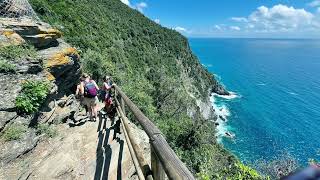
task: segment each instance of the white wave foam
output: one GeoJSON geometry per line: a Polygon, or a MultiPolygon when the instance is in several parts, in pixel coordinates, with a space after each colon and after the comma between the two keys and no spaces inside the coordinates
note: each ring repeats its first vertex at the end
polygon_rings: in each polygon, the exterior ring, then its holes
{"type": "Polygon", "coordinates": [[[298,94],[293,92],[289,92],[289,94],[297,96],[295,95],[299,95],[298,94]]]}
{"type": "Polygon", "coordinates": [[[259,83],[256,85],[261,86],[266,86],[268,84],[264,83],[259,83]]]}
{"type": "Polygon", "coordinates": [[[214,93],[213,92],[213,96],[215,96],[226,99],[230,100],[233,99],[240,97],[239,95],[238,95],[234,92],[230,92],[232,91],[228,92],[231,94],[229,95],[221,95],[214,93]]]}
{"type": "Polygon", "coordinates": [[[226,137],[227,135],[225,134],[232,134],[230,135],[234,136],[234,134],[230,132],[230,128],[227,124],[228,118],[231,114],[228,108],[224,103],[220,104],[216,103],[216,99],[215,98],[216,96],[219,97],[230,100],[231,99],[233,99],[239,97],[236,93],[232,92],[229,92],[232,94],[228,96],[223,95],[219,95],[214,93],[211,95],[210,99],[212,103],[213,109],[214,109],[217,116],[216,124],[217,123],[219,124],[216,126],[217,134],[216,132],[217,140],[220,144],[222,140],[222,137],[226,137]]]}

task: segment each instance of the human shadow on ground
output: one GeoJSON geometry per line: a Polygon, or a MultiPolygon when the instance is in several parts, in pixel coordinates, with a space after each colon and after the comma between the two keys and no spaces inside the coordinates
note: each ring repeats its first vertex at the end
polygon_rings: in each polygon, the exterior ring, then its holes
{"type": "Polygon", "coordinates": [[[112,155],[112,151],[110,146],[108,143],[108,141],[111,129],[110,128],[106,128],[106,120],[108,119],[103,118],[99,117],[98,134],[98,143],[96,151],[96,168],[95,173],[94,180],[107,179],[108,176],[110,163],[112,155]],[[103,126],[101,129],[101,125],[103,126]]]}
{"type": "Polygon", "coordinates": [[[112,153],[119,153],[117,166],[117,179],[121,179],[122,171],[121,172],[122,167],[121,165],[123,153],[124,145],[124,141],[122,140],[118,137],[116,137],[116,134],[120,132],[120,120],[116,118],[108,119],[107,118],[107,117],[103,115],[99,115],[98,130],[97,128],[98,136],[98,143],[96,153],[96,168],[95,173],[94,180],[99,180],[103,179],[103,180],[108,178],[111,162],[112,153]],[[120,144],[119,152],[112,152],[111,146],[108,141],[109,141],[109,137],[111,133],[111,129],[112,130],[114,131],[112,141],[116,139],[116,142],[120,144]],[[107,121],[111,121],[111,125],[108,129],[107,127],[107,121]]]}
{"type": "Polygon", "coordinates": [[[121,180],[122,178],[122,163],[123,153],[124,145],[124,141],[122,140],[118,137],[116,139],[119,144],[120,144],[120,149],[118,159],[117,174],[117,180],[121,180]]]}

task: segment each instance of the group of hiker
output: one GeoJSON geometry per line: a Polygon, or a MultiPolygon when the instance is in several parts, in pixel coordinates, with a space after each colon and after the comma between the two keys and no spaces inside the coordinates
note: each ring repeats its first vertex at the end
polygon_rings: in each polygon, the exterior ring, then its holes
{"type": "Polygon", "coordinates": [[[77,87],[76,91],[76,95],[80,100],[81,104],[85,107],[87,115],[88,116],[90,120],[95,121],[98,119],[98,106],[99,100],[98,96],[103,101],[105,105],[104,110],[106,113],[110,112],[113,103],[111,94],[112,82],[110,76],[105,76],[103,79],[103,85],[100,89],[99,87],[95,81],[86,73],[84,73],[80,78],[80,82],[77,87]]]}

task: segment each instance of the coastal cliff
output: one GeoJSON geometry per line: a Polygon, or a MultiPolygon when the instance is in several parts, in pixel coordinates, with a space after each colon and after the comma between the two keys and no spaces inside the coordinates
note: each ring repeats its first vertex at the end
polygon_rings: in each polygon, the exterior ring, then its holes
{"type": "Polygon", "coordinates": [[[228,94],[211,73],[203,66],[192,52],[186,38],[174,30],[163,27],[149,19],[139,12],[129,7],[117,0],[100,1],[96,0],[60,1],[49,2],[38,0],[31,0],[34,9],[42,19],[62,31],[66,41],[81,50],[81,59],[83,70],[91,74],[94,79],[100,83],[104,75],[111,75],[113,79],[133,101],[161,130],[165,135],[170,145],[195,174],[210,172],[210,176],[221,172],[226,167],[232,166],[236,161],[233,155],[226,151],[216,142],[214,122],[217,118],[210,101],[210,94],[214,92],[220,94],[228,94]]]}
{"type": "MultiPolygon", "coordinates": [[[[19,24],[18,28],[11,24],[2,24],[6,31],[2,31],[3,42],[21,47],[24,60],[20,61],[13,59],[14,63],[28,62],[26,66],[16,65],[18,72],[15,68],[2,72],[1,76],[3,85],[9,88],[0,99],[10,103],[1,104],[1,130],[3,135],[16,123],[22,134],[19,141],[14,140],[6,142],[2,149],[0,160],[3,165],[33,151],[39,140],[39,133],[36,127],[41,127],[42,122],[46,124],[60,124],[71,118],[77,105],[70,95],[74,89],[81,71],[89,72],[99,84],[105,75],[111,75],[113,79],[123,90],[162,131],[170,145],[182,160],[196,176],[207,178],[228,177],[243,171],[237,160],[233,155],[216,142],[214,122],[217,118],[210,101],[210,96],[213,92],[222,95],[228,95],[228,93],[208,70],[203,66],[192,52],[186,38],[174,30],[163,27],[147,18],[137,11],[116,0],[101,1],[97,0],[60,0],[54,1],[30,0],[33,8],[42,20],[50,24],[40,25],[34,24],[30,30],[41,29],[31,33],[18,30],[25,29],[26,25],[19,24]],[[47,92],[40,104],[39,109],[32,109],[27,116],[21,114],[15,105],[20,94],[24,89],[25,80],[47,82],[47,92]],[[30,46],[18,46],[26,41],[30,46]],[[42,60],[34,63],[38,56],[42,60]],[[12,146],[19,150],[10,151],[12,146]],[[19,67],[25,67],[23,71],[19,71],[19,67]],[[14,86],[10,86],[7,82],[13,82],[14,86]],[[15,117],[15,122],[11,121],[11,117],[15,117]]],[[[63,171],[71,175],[74,169],[66,167],[63,171]]],[[[62,134],[69,131],[58,126],[58,132],[62,134]]],[[[76,135],[76,131],[70,131],[69,135],[76,135]]],[[[68,132],[66,138],[64,142],[68,144],[68,132]]],[[[59,177],[60,171],[53,175],[59,177]]],[[[27,170],[23,175],[31,173],[27,170]]],[[[8,57],[6,62],[13,57],[8,57]]],[[[133,115],[127,114],[132,119],[133,115]]],[[[62,153],[57,150],[56,154],[62,153]]]]}

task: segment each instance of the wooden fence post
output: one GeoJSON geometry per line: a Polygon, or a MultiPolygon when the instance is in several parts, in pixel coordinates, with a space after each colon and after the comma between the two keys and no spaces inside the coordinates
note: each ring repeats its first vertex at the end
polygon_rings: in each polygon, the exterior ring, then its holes
{"type": "Polygon", "coordinates": [[[160,161],[155,152],[154,149],[150,143],[151,151],[151,167],[153,175],[153,179],[156,180],[164,180],[165,178],[165,172],[162,166],[160,161]]]}
{"type": "Polygon", "coordinates": [[[125,116],[126,116],[125,107],[125,103],[123,98],[121,96],[120,102],[121,108],[124,115],[125,116]]]}

